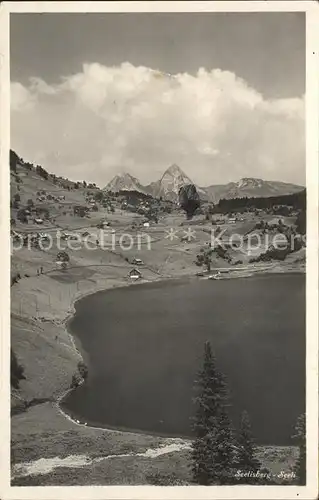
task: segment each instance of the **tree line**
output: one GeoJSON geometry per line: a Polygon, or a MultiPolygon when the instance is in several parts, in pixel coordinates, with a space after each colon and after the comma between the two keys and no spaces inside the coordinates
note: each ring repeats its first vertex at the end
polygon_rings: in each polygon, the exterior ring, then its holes
{"type": "Polygon", "coordinates": [[[252,209],[272,209],[275,207],[291,207],[296,210],[306,210],[306,189],[303,190],[292,194],[267,197],[247,197],[228,199],[220,199],[218,203],[214,206],[213,211],[215,213],[226,213],[252,209]]]}

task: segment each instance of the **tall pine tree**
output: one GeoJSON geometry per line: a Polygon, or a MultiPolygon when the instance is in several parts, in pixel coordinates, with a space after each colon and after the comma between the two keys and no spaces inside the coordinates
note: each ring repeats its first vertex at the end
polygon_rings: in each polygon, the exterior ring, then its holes
{"type": "Polygon", "coordinates": [[[252,477],[247,477],[243,478],[243,482],[247,484],[253,484],[258,482],[253,476],[260,468],[261,464],[256,457],[256,449],[253,438],[250,421],[248,413],[244,411],[241,418],[241,425],[237,442],[237,469],[245,473],[252,472],[252,477]]]}
{"type": "Polygon", "coordinates": [[[217,369],[215,365],[215,360],[212,354],[210,343],[206,341],[205,346],[203,369],[199,372],[196,384],[198,389],[198,393],[195,399],[196,407],[196,413],[193,428],[195,434],[195,438],[192,445],[193,475],[194,482],[201,485],[207,485],[218,484],[216,485],[232,484],[234,476],[233,463],[234,465],[234,452],[233,435],[229,418],[227,412],[227,387],[223,376],[217,369]]]}
{"type": "Polygon", "coordinates": [[[293,437],[296,441],[299,448],[299,455],[295,465],[294,470],[297,480],[300,485],[306,485],[306,418],[304,413],[298,417],[297,422],[295,428],[295,434],[293,437]]]}

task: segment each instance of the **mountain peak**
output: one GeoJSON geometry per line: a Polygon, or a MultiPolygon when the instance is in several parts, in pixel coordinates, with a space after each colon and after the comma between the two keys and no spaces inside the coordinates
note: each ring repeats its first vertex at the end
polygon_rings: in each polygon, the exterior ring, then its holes
{"type": "Polygon", "coordinates": [[[134,191],[145,192],[143,187],[136,178],[129,173],[125,172],[122,174],[118,174],[114,176],[104,189],[110,191],[116,192],[121,191],[134,191]]]}
{"type": "Polygon", "coordinates": [[[262,179],[249,177],[243,177],[245,178],[241,178],[238,182],[237,185],[239,188],[244,187],[250,186],[251,187],[260,187],[262,186],[264,182],[262,179]]]}
{"type": "Polygon", "coordinates": [[[169,173],[173,175],[176,174],[180,174],[185,175],[181,168],[176,164],[172,164],[171,166],[167,168],[164,174],[169,173]]]}
{"type": "MultiPolygon", "coordinates": [[[[210,186],[206,188],[196,187],[199,195],[204,199],[209,199],[216,203],[222,198],[227,199],[245,197],[266,197],[297,192],[303,189],[303,187],[285,183],[273,181],[266,181],[260,178],[248,177],[243,177],[239,181],[230,183],[223,185],[210,186]]],[[[116,175],[108,184],[104,189],[108,191],[118,192],[121,191],[137,191],[146,194],[150,194],[155,197],[176,201],[181,187],[193,182],[183,171],[177,164],[172,164],[164,173],[160,179],[147,186],[143,186],[134,176],[127,172],[116,175]]]]}

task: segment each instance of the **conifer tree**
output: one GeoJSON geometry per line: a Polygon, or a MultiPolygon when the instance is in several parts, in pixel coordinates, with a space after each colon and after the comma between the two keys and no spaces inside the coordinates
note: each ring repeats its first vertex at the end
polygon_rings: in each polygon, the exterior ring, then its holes
{"type": "Polygon", "coordinates": [[[215,360],[212,354],[210,343],[206,341],[205,346],[203,369],[199,372],[196,384],[198,388],[198,394],[195,399],[196,407],[196,413],[193,428],[195,434],[195,438],[192,445],[193,475],[193,479],[195,483],[203,485],[222,484],[231,484],[233,481],[234,473],[233,469],[234,463],[234,452],[233,435],[229,418],[227,412],[227,387],[223,376],[217,369],[215,365],[215,360]]]}
{"type": "Polygon", "coordinates": [[[298,417],[297,422],[295,428],[295,434],[293,437],[296,441],[299,448],[299,455],[295,465],[294,470],[297,480],[300,485],[306,485],[306,421],[305,414],[303,414],[298,417]]]}
{"type": "Polygon", "coordinates": [[[256,449],[253,438],[249,416],[247,412],[243,410],[241,420],[241,425],[238,438],[237,445],[237,467],[239,471],[246,472],[253,472],[252,477],[245,477],[242,481],[249,484],[253,484],[257,482],[253,474],[257,472],[260,468],[261,464],[256,457],[256,449]]]}

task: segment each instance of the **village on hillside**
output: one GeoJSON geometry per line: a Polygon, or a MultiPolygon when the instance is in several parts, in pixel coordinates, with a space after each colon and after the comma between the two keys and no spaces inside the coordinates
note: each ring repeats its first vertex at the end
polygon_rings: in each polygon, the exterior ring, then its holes
{"type": "MultiPolygon", "coordinates": [[[[225,268],[241,265],[246,269],[251,263],[268,262],[286,264],[303,264],[305,243],[294,239],[294,248],[271,253],[269,242],[278,233],[290,237],[304,232],[305,200],[304,192],[283,196],[283,199],[261,198],[253,199],[245,198],[221,200],[217,204],[203,200],[191,219],[187,219],[178,201],[165,200],[162,196],[157,199],[138,191],[125,190],[114,192],[99,189],[96,185],[84,182],[74,182],[51,175],[43,168],[20,160],[16,153],[11,152],[10,164],[11,178],[11,237],[13,244],[12,273],[12,284],[21,278],[36,276],[39,270],[52,276],[63,269],[65,276],[72,276],[72,269],[82,267],[91,272],[105,273],[111,280],[114,273],[116,278],[125,279],[133,266],[142,262],[144,271],[138,273],[146,279],[187,274],[191,275],[206,270],[225,268]],[[98,235],[102,229],[105,250],[87,253],[83,250],[60,252],[55,252],[56,246],[48,251],[43,251],[50,236],[66,242],[73,239],[93,241],[99,247],[98,235]],[[262,243],[253,251],[236,251],[236,245],[227,246],[227,241],[235,234],[241,235],[246,243],[252,233],[260,236],[262,243]],[[223,244],[211,249],[211,236],[217,237],[221,232],[223,244]],[[171,228],[179,228],[171,239],[167,231],[171,228]],[[15,253],[14,246],[20,242],[24,248],[15,253]],[[188,234],[183,228],[191,227],[197,233],[188,234]],[[119,270],[114,271],[114,267],[124,268],[119,276],[119,270]],[[100,269],[102,265],[110,267],[107,271],[100,269]],[[92,270],[95,263],[99,268],[92,270]],[[147,251],[150,244],[152,252],[147,251]]],[[[77,271],[77,281],[81,274],[77,271]]]]}

